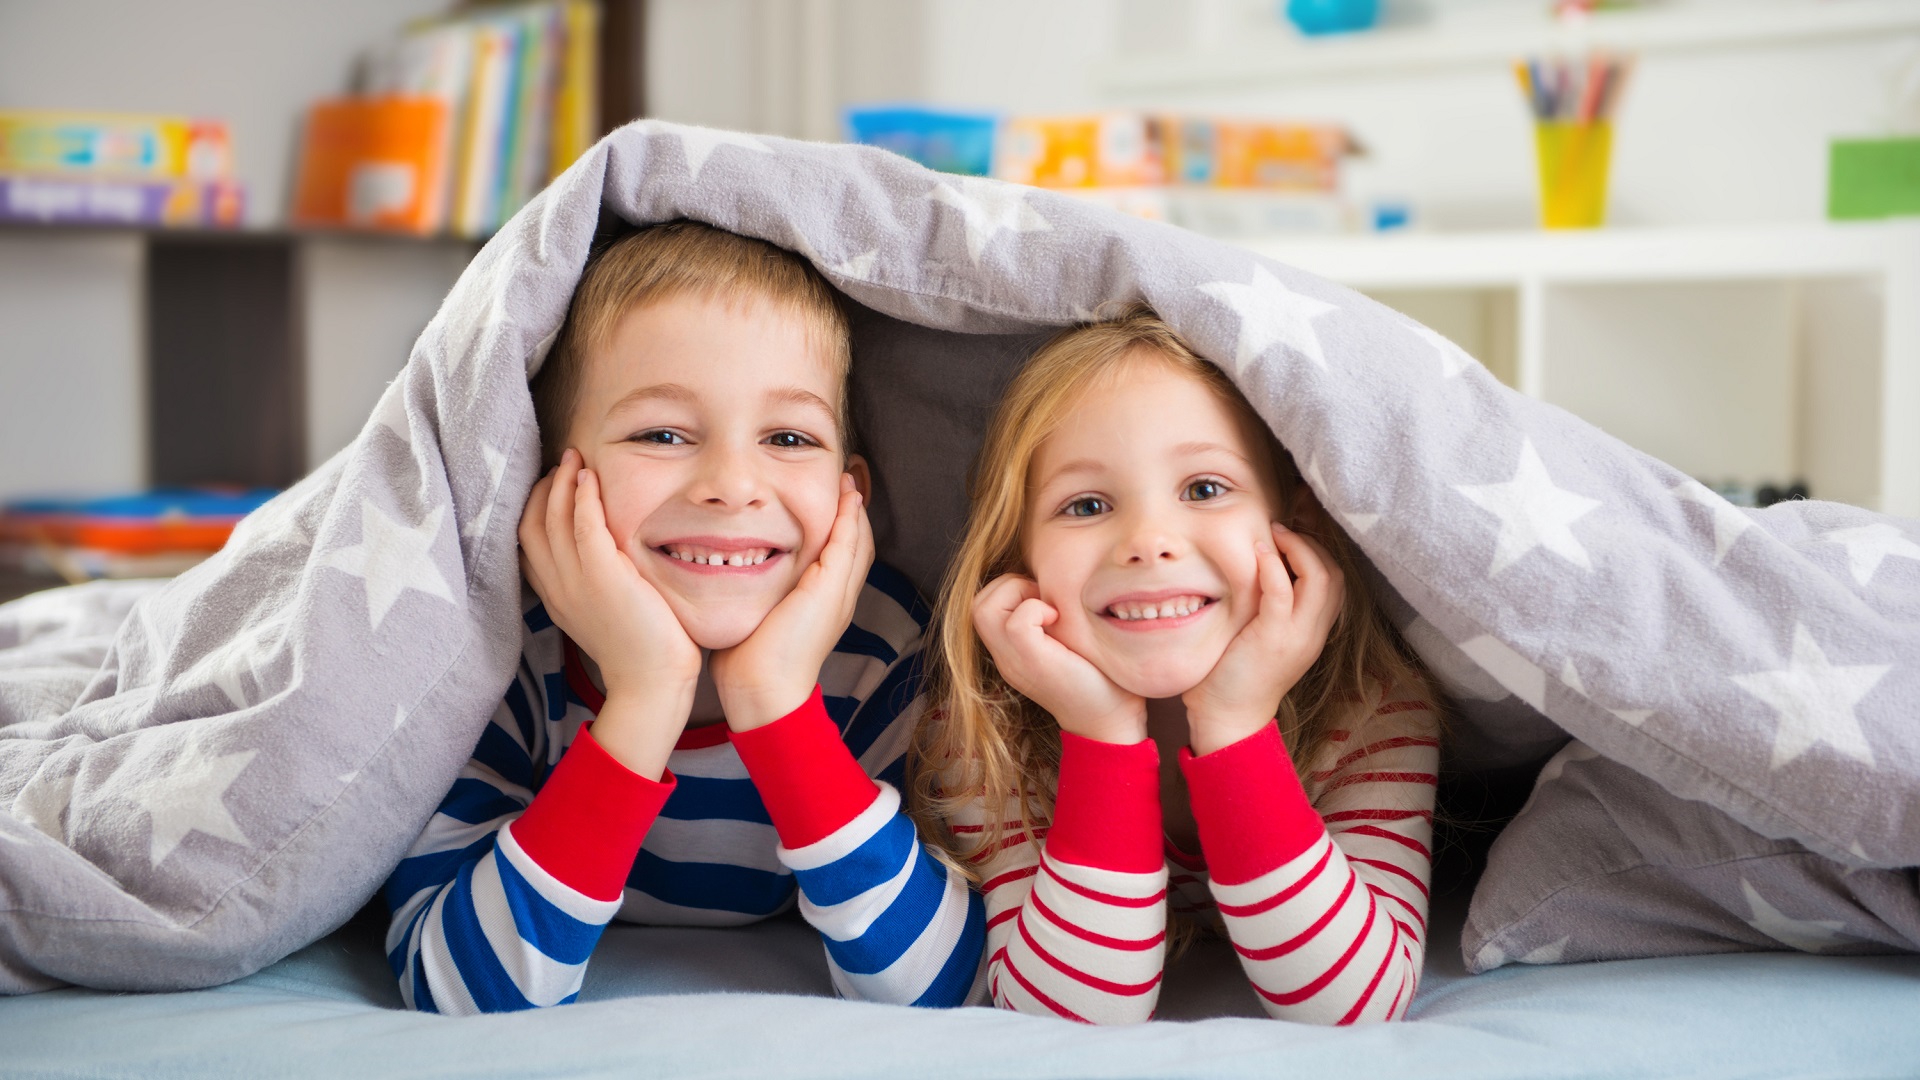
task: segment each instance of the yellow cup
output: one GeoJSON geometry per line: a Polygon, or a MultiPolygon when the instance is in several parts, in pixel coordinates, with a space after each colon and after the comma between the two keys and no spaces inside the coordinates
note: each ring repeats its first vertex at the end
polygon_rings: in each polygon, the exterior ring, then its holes
{"type": "Polygon", "coordinates": [[[1593,228],[1604,224],[1612,129],[1609,122],[1540,121],[1535,128],[1540,187],[1541,221],[1547,229],[1593,228]]]}

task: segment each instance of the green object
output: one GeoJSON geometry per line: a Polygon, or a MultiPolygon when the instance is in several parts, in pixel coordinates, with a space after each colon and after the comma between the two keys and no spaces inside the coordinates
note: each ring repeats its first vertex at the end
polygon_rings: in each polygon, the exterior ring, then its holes
{"type": "Polygon", "coordinates": [[[1830,147],[1828,217],[1834,220],[1874,219],[1903,215],[1920,215],[1920,138],[1834,140],[1830,147]]]}

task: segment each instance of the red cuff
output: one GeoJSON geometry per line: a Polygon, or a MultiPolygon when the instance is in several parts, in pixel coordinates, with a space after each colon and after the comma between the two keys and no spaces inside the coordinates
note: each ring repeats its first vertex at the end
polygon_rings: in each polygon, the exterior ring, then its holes
{"type": "Polygon", "coordinates": [[[1179,760],[1188,784],[1190,802],[1211,879],[1223,885],[1242,884],[1276,868],[1307,850],[1325,833],[1324,823],[1309,801],[1275,725],[1269,725],[1255,734],[1201,757],[1183,748],[1179,760]]]}
{"type": "Polygon", "coordinates": [[[515,841],[534,861],[555,878],[588,897],[604,901],[619,899],[645,836],[677,782],[669,771],[657,782],[629,770],[598,745],[587,727],[582,729],[524,813],[509,826],[515,841]]]}
{"type": "Polygon", "coordinates": [[[793,850],[822,840],[853,820],[879,796],[878,784],[865,773],[841,738],[840,732],[825,710],[822,691],[817,685],[807,701],[792,713],[759,728],[731,734],[731,740],[756,787],[783,846],[793,850]]]}
{"type": "Polygon", "coordinates": [[[1062,754],[1052,823],[1046,842],[1048,853],[1064,862],[1106,870],[1140,873],[1159,871],[1164,865],[1158,748],[1150,739],[1124,745],[1101,742],[1062,731],[1062,754]]]}

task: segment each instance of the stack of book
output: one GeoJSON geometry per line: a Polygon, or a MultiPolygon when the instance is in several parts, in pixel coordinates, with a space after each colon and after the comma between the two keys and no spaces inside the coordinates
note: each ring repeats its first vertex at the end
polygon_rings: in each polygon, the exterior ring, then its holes
{"type": "Polygon", "coordinates": [[[221,549],[240,520],[278,493],[270,489],[234,490],[185,488],[154,490],[139,494],[93,498],[54,498],[23,500],[0,505],[0,568],[37,575],[55,575],[73,584],[99,577],[158,577],[180,573],[221,549]]]}
{"type": "Polygon", "coordinates": [[[316,103],[307,116],[292,214],[295,225],[359,228],[478,237],[491,234],[597,138],[598,5],[592,0],[545,0],[535,3],[482,6],[448,18],[415,25],[365,58],[353,96],[316,103]]]}
{"type": "Polygon", "coordinates": [[[1057,116],[1005,116],[897,105],[847,110],[846,131],[850,140],[889,148],[931,167],[1061,190],[1147,218],[1166,220],[1205,232],[1228,235],[1280,232],[1334,232],[1351,226],[1351,211],[1341,193],[1343,161],[1363,151],[1349,132],[1337,125],[1129,111],[1057,116]]]}
{"type": "Polygon", "coordinates": [[[242,188],[233,180],[231,143],[227,127],[219,121],[173,116],[0,109],[0,221],[182,227],[237,226],[245,208],[242,188]]]}

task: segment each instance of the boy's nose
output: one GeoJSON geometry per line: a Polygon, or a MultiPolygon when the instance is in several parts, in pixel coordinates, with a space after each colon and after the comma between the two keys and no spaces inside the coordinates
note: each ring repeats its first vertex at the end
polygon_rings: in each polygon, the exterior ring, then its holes
{"type": "Polygon", "coordinates": [[[758,505],[766,499],[766,485],[752,454],[743,454],[724,447],[713,447],[703,456],[702,464],[689,495],[696,501],[709,506],[740,509],[758,505]]]}

